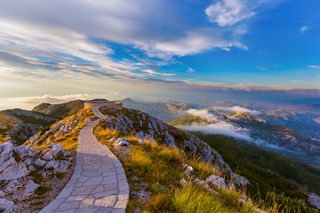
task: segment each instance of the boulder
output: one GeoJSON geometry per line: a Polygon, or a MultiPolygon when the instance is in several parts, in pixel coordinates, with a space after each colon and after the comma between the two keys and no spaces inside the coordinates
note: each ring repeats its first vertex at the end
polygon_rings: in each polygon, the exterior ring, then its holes
{"type": "Polygon", "coordinates": [[[32,158],[26,158],[24,161],[25,165],[28,166],[32,164],[33,160],[32,158]]]}
{"type": "Polygon", "coordinates": [[[220,189],[227,189],[227,186],[224,179],[222,177],[214,175],[209,176],[206,180],[206,182],[215,186],[220,189]]]}
{"type": "Polygon", "coordinates": [[[12,163],[5,168],[0,172],[0,180],[15,180],[19,178],[23,177],[29,174],[29,171],[25,164],[22,162],[16,162],[15,160],[11,160],[12,163]]]}
{"type": "Polygon", "coordinates": [[[112,144],[115,146],[130,146],[130,144],[127,138],[119,138],[112,144]]]}
{"type": "Polygon", "coordinates": [[[36,156],[35,155],[32,151],[25,146],[21,145],[23,146],[16,147],[14,150],[15,152],[19,154],[21,158],[32,157],[36,156]]]}
{"type": "Polygon", "coordinates": [[[34,194],[35,190],[41,185],[35,183],[31,180],[28,180],[25,186],[23,194],[24,194],[24,197],[28,197],[34,194]]]}
{"type": "Polygon", "coordinates": [[[36,171],[36,169],[32,164],[28,166],[28,170],[31,172],[36,171]]]}
{"type": "Polygon", "coordinates": [[[236,186],[244,187],[248,185],[249,183],[250,185],[250,181],[246,178],[240,175],[236,174],[234,174],[234,182],[236,186]]]}
{"type": "Polygon", "coordinates": [[[183,168],[184,172],[187,176],[190,176],[194,174],[194,170],[193,167],[192,167],[187,164],[183,164],[183,168]]]}
{"type": "Polygon", "coordinates": [[[64,153],[64,149],[62,145],[60,144],[54,144],[50,147],[52,147],[50,151],[54,158],[58,157],[59,154],[63,154],[64,153]]]}
{"type": "Polygon", "coordinates": [[[49,161],[53,159],[53,154],[50,152],[46,152],[41,158],[46,161],[49,161]]]}
{"type": "Polygon", "coordinates": [[[179,181],[179,185],[182,186],[186,186],[187,185],[187,181],[183,178],[179,181]]]}
{"type": "Polygon", "coordinates": [[[9,200],[4,198],[0,198],[0,211],[4,211],[5,212],[7,211],[14,206],[14,203],[13,202],[9,200]]]}
{"type": "Polygon", "coordinates": [[[38,158],[34,161],[33,165],[34,163],[34,166],[39,167],[43,167],[46,163],[47,162],[39,158],[38,158]]]}
{"type": "Polygon", "coordinates": [[[4,193],[1,189],[0,192],[0,198],[3,198],[5,195],[5,191],[4,193]]]}
{"type": "Polygon", "coordinates": [[[52,169],[56,172],[63,173],[67,172],[68,168],[69,168],[70,162],[65,160],[61,160],[55,161],[56,160],[52,160],[50,161],[46,164],[45,169],[52,169]]]}

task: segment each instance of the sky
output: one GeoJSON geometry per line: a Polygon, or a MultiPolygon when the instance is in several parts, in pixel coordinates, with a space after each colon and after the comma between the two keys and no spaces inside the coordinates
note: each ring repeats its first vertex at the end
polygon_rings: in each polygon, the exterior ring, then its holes
{"type": "Polygon", "coordinates": [[[32,97],[65,97],[82,95],[117,99],[130,96],[155,98],[183,95],[196,91],[200,92],[220,89],[253,90],[320,89],[320,2],[316,0],[183,0],[176,1],[166,0],[22,0],[2,0],[0,10],[0,103],[11,98],[32,97]]]}

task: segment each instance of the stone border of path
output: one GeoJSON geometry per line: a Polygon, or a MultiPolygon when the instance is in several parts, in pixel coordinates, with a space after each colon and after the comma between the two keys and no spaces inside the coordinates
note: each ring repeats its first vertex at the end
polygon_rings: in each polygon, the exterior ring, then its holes
{"type": "Polygon", "coordinates": [[[93,134],[94,127],[102,120],[107,118],[99,111],[99,107],[104,106],[100,104],[96,106],[93,106],[92,110],[98,119],[88,124],[80,131],[78,148],[77,150],[76,165],[72,177],[57,197],[43,209],[39,212],[43,213],[64,212],[62,213],[71,212],[125,212],[129,198],[129,187],[123,167],[121,163],[108,147],[100,143],[93,134]]]}

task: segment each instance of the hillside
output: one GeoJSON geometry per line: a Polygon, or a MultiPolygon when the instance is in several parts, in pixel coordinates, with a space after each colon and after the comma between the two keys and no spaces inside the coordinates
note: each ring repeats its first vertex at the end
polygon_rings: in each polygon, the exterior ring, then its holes
{"type": "Polygon", "coordinates": [[[275,197],[280,203],[290,196],[293,207],[294,206],[298,206],[304,203],[305,208],[303,212],[307,212],[310,204],[307,202],[309,193],[312,192],[320,194],[320,169],[315,168],[294,160],[288,158],[273,152],[262,149],[253,144],[250,144],[232,139],[224,136],[212,135],[205,135],[197,132],[196,135],[205,141],[216,149],[230,165],[232,169],[236,171],[240,174],[248,178],[252,184],[248,186],[248,191],[252,196],[256,196],[256,199],[265,198],[268,196],[274,196],[269,193],[276,192],[275,197]]]}
{"type": "Polygon", "coordinates": [[[55,104],[43,103],[33,108],[32,111],[37,112],[44,114],[61,119],[68,116],[78,112],[79,111],[84,108],[84,101],[78,100],[74,100],[76,101],[72,101],[65,103],[59,104],[55,104]]]}
{"type": "Polygon", "coordinates": [[[50,116],[44,115],[40,113],[25,110],[17,109],[9,110],[0,111],[0,144],[10,139],[13,143],[18,145],[22,143],[38,132],[47,128],[57,120],[57,119],[50,116]]]}
{"type": "Polygon", "coordinates": [[[128,98],[121,101],[124,107],[126,107],[132,109],[141,110],[139,111],[145,112],[164,121],[167,121],[172,120],[180,116],[180,112],[191,108],[191,105],[185,102],[175,102],[171,101],[165,102],[141,102],[135,101],[129,98],[128,98]]]}

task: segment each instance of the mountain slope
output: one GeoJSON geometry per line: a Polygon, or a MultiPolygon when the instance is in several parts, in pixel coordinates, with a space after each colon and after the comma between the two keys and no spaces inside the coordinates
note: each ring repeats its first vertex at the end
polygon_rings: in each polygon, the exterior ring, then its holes
{"type": "Polygon", "coordinates": [[[12,142],[18,145],[22,143],[35,134],[43,129],[47,128],[57,120],[57,119],[50,116],[44,115],[40,113],[25,110],[18,109],[8,110],[0,111],[0,144],[8,140],[12,140],[12,142]]]}
{"type": "Polygon", "coordinates": [[[190,104],[183,102],[158,102],[154,103],[150,102],[138,102],[133,100],[129,98],[128,98],[121,101],[124,107],[126,107],[132,109],[136,109],[147,113],[164,121],[167,121],[172,120],[178,117],[179,117],[180,112],[181,112],[190,108],[191,108],[190,104]]]}
{"type": "Polygon", "coordinates": [[[66,103],[58,104],[54,104],[44,103],[37,106],[32,109],[32,111],[41,113],[55,117],[61,119],[72,114],[76,113],[82,109],[84,108],[84,101],[80,100],[74,100],[76,101],[71,101],[66,103]]]}

